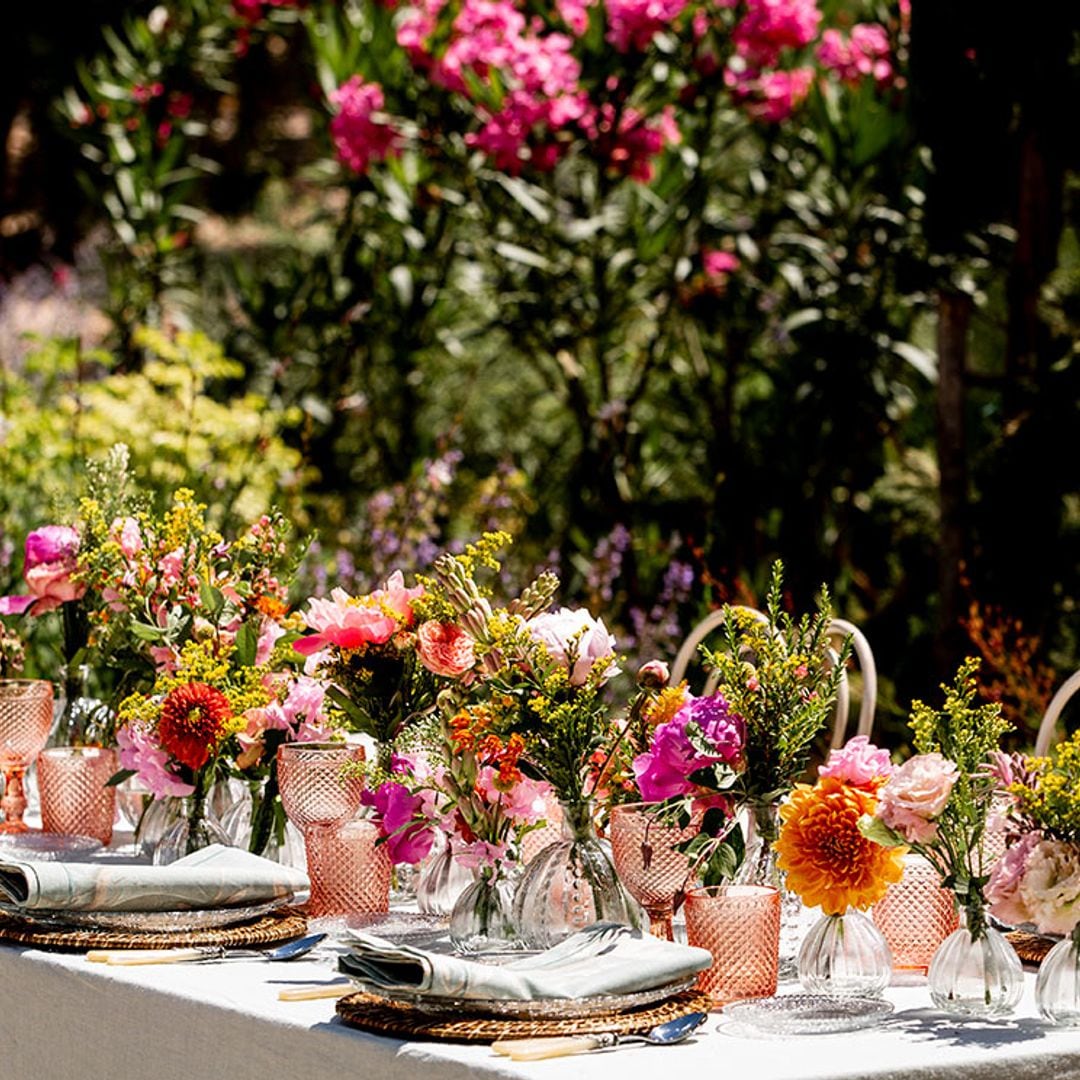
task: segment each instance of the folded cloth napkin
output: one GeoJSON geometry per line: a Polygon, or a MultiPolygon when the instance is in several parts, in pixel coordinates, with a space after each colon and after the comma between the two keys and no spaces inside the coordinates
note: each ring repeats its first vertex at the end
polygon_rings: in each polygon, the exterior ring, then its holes
{"type": "Polygon", "coordinates": [[[26,910],[85,911],[160,911],[202,909],[259,903],[285,897],[309,887],[307,874],[236,848],[213,844],[166,866],[115,865],[84,863],[0,861],[0,899],[26,910]]]}
{"type": "Polygon", "coordinates": [[[442,998],[530,1001],[553,998],[578,998],[649,990],[690,978],[713,963],[709,951],[664,941],[626,926],[600,922],[572,936],[547,951],[496,967],[456,956],[439,955],[405,945],[398,945],[363,932],[352,932],[343,939],[352,951],[339,959],[339,968],[372,988],[442,998]]]}

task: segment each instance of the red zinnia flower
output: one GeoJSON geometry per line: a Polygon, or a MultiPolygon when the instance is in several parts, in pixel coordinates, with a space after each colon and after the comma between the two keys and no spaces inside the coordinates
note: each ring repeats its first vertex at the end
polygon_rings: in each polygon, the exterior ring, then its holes
{"type": "Polygon", "coordinates": [[[231,705],[222,692],[204,683],[190,683],[179,687],[168,694],[163,703],[158,728],[160,743],[173,758],[193,769],[199,769],[206,763],[220,738],[225,724],[232,718],[231,705]]]}

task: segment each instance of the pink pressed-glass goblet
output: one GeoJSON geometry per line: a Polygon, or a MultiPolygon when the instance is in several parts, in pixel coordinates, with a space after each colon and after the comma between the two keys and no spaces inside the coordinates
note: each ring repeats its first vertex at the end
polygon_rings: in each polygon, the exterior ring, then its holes
{"type": "Polygon", "coordinates": [[[675,900],[687,887],[693,869],[686,855],[676,848],[691,839],[699,832],[700,820],[696,817],[684,828],[664,822],[654,805],[643,803],[617,805],[612,811],[611,836],[614,863],[618,876],[630,893],[648,912],[651,933],[662,939],[673,940],[672,918],[675,900]]]}
{"type": "Polygon", "coordinates": [[[41,680],[3,679],[0,683],[0,768],[4,775],[4,793],[0,803],[6,819],[0,824],[0,833],[19,833],[29,830],[22,819],[27,805],[23,785],[23,776],[47,742],[53,719],[53,689],[51,683],[41,680]]]}
{"type": "Polygon", "coordinates": [[[348,765],[365,760],[363,747],[340,744],[307,742],[286,744],[278,748],[277,775],[283,805],[289,819],[304,832],[311,889],[307,913],[315,917],[336,912],[334,878],[334,860],[339,853],[335,840],[338,829],[355,815],[360,806],[364,784],[362,776],[348,770],[348,765]]]}

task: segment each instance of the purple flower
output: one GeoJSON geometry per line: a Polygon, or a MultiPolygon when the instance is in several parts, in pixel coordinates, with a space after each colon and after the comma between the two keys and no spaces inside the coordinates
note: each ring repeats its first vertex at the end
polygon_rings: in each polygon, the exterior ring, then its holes
{"type": "Polygon", "coordinates": [[[692,699],[679,709],[671,720],[656,727],[649,751],[634,758],[633,768],[643,800],[647,802],[658,802],[672,797],[694,793],[699,788],[690,778],[691,774],[710,765],[722,763],[736,769],[741,762],[746,730],[743,718],[731,712],[727,701],[718,693],[708,697],[692,699]],[[696,747],[687,729],[692,723],[700,734],[696,747]],[[708,753],[698,748],[703,744],[708,747],[708,753]]]}

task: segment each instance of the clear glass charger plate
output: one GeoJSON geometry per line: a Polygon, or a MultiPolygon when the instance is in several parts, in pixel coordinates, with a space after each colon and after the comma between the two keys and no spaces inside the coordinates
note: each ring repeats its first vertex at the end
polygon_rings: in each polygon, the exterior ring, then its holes
{"type": "Polygon", "coordinates": [[[13,916],[25,924],[51,930],[83,929],[151,933],[179,933],[222,928],[254,920],[292,901],[290,896],[256,904],[206,909],[146,912],[136,911],[63,911],[29,910],[7,903],[0,903],[0,913],[13,916]]]}
{"type": "Polygon", "coordinates": [[[762,999],[743,999],[723,1006],[723,1013],[728,1019],[771,1034],[826,1034],[851,1031],[873,1026],[885,1020],[895,1010],[892,1004],[880,998],[846,998],[807,994],[792,994],[762,999]]]}
{"type": "Polygon", "coordinates": [[[475,1015],[513,1019],[578,1019],[620,1013],[661,1002],[694,986],[697,978],[684,980],[661,987],[619,995],[600,995],[582,998],[541,999],[528,1001],[497,999],[433,998],[421,995],[378,988],[350,976],[359,990],[394,1004],[404,1004],[433,1017],[475,1015]]]}
{"type": "Polygon", "coordinates": [[[8,857],[28,861],[58,861],[76,856],[86,856],[99,851],[103,846],[100,840],[88,836],[47,833],[34,830],[22,833],[0,834],[0,858],[8,857]]]}

